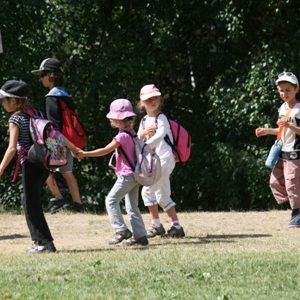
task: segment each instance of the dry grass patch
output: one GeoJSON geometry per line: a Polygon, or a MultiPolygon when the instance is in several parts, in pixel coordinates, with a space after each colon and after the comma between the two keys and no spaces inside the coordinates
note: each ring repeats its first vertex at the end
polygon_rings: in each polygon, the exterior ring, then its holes
{"type": "MultiPolygon", "coordinates": [[[[57,213],[56,215],[46,215],[58,250],[58,254],[29,255],[24,252],[31,243],[23,215],[0,214],[0,240],[1,254],[0,299],[110,299],[146,300],[177,299],[254,299],[267,300],[298,299],[298,275],[300,271],[297,262],[300,257],[298,250],[300,246],[299,229],[289,229],[287,225],[289,220],[289,211],[271,211],[269,212],[248,212],[244,213],[228,212],[211,213],[199,212],[178,214],[185,229],[187,236],[181,239],[168,239],[158,237],[150,240],[149,248],[126,248],[121,245],[108,246],[107,241],[113,236],[107,215],[57,213]]],[[[165,213],[161,215],[164,226],[169,227],[165,213]]],[[[144,214],[145,223],[149,224],[149,216],[144,214]]]]}
{"type": "MultiPolygon", "coordinates": [[[[287,226],[289,219],[289,211],[270,211],[268,212],[224,212],[210,213],[204,212],[182,213],[179,214],[181,222],[184,226],[187,236],[183,239],[175,240],[156,238],[150,240],[150,246],[157,247],[163,245],[172,243],[181,244],[197,244],[208,249],[213,249],[220,252],[231,252],[233,253],[242,251],[251,252],[277,252],[284,251],[288,249],[292,251],[300,248],[300,239],[295,239],[295,233],[299,234],[297,229],[289,229],[287,226]]],[[[54,215],[46,214],[47,221],[50,227],[58,250],[62,252],[72,251],[105,249],[112,247],[107,245],[107,241],[111,238],[112,232],[107,215],[58,213],[54,215]]],[[[0,214],[0,236],[1,250],[2,254],[7,253],[22,253],[31,243],[24,217],[23,215],[5,214],[0,214]]],[[[161,214],[162,221],[165,227],[169,227],[168,220],[165,214],[161,214]]],[[[150,223],[148,214],[143,214],[146,226],[150,223]]]]}

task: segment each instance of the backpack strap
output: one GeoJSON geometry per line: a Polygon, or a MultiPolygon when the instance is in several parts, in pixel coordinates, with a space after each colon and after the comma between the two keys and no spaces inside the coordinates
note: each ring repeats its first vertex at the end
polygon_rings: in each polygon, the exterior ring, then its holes
{"type": "Polygon", "coordinates": [[[133,171],[135,170],[134,166],[130,160],[129,159],[126,153],[122,148],[121,146],[118,148],[120,152],[124,157],[130,166],[130,167],[132,170],[133,171]]]}
{"type": "MultiPolygon", "coordinates": [[[[282,135],[285,128],[285,126],[284,128],[283,126],[279,128],[277,135],[277,140],[280,140],[282,135]]],[[[283,118],[286,122],[287,121],[291,112],[292,108],[289,108],[289,109],[286,113],[283,118]]]]}
{"type": "MultiPolygon", "coordinates": [[[[26,149],[22,146],[21,146],[18,152],[17,158],[14,170],[12,176],[11,182],[14,183],[17,181],[17,178],[19,174],[21,165],[21,161],[22,155],[26,154],[27,153],[26,149]]],[[[20,112],[19,115],[22,115],[26,117],[30,118],[30,116],[26,108],[26,111],[20,112]]]]}
{"type": "MultiPolygon", "coordinates": [[[[128,156],[124,150],[121,145],[117,148],[124,157],[130,166],[133,172],[135,171],[135,167],[133,163],[130,161],[128,156]]],[[[134,138],[137,137],[137,134],[134,134],[128,130],[125,129],[121,131],[124,132],[131,136],[131,137],[134,143],[134,138]]]]}
{"type": "MultiPolygon", "coordinates": [[[[174,140],[174,135],[173,138],[173,143],[171,140],[168,134],[166,134],[164,138],[165,142],[170,146],[174,154],[174,152],[175,152],[180,161],[181,162],[182,162],[179,154],[177,149],[176,148],[177,141],[174,140]]],[[[155,119],[156,125],[158,121],[157,121],[160,114],[164,114],[161,112],[159,112],[156,117],[155,119]]],[[[167,118],[171,132],[172,135],[172,129],[170,121],[168,117],[167,118]]],[[[179,135],[178,133],[180,132],[177,132],[177,136],[179,135]]],[[[179,126],[178,129],[179,131],[179,126]]]]}
{"type": "MultiPolygon", "coordinates": [[[[141,121],[142,128],[145,129],[144,123],[146,119],[146,116],[144,116],[141,121]]],[[[156,125],[158,122],[159,121],[157,121],[160,114],[164,114],[161,112],[160,112],[156,115],[155,120],[156,125]]]]}
{"type": "Polygon", "coordinates": [[[64,110],[68,107],[63,99],[59,99],[59,104],[61,109],[64,110]]]}
{"type": "MultiPolygon", "coordinates": [[[[172,149],[173,150],[177,152],[177,151],[175,147],[175,143],[171,141],[171,140],[167,133],[164,138],[165,141],[172,149]]],[[[160,112],[156,115],[155,120],[156,126],[158,123],[158,119],[159,115],[163,114],[164,113],[160,112]]],[[[171,132],[172,132],[171,127],[171,125],[169,119],[167,118],[171,132]]],[[[142,126],[144,130],[143,122],[145,121],[145,116],[142,120],[142,126]]]]}
{"type": "Polygon", "coordinates": [[[16,163],[12,176],[11,182],[14,183],[17,181],[17,178],[19,174],[21,165],[21,161],[22,155],[26,153],[27,152],[24,147],[21,147],[19,150],[17,158],[16,163]]]}
{"type": "Polygon", "coordinates": [[[70,94],[62,87],[53,87],[46,96],[47,98],[47,96],[64,97],[70,97],[70,94]]]}
{"type": "Polygon", "coordinates": [[[44,118],[44,116],[42,112],[37,109],[36,109],[32,107],[28,107],[21,113],[24,114],[30,117],[34,117],[37,116],[41,118],[44,118]]]}

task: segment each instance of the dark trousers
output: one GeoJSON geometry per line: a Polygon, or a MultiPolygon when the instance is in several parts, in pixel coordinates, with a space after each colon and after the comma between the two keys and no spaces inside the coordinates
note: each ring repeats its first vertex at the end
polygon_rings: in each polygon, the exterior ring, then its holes
{"type": "Polygon", "coordinates": [[[49,171],[45,169],[42,169],[33,164],[26,161],[22,166],[22,178],[23,190],[24,194],[23,196],[22,203],[25,215],[26,220],[32,240],[41,244],[43,244],[53,240],[50,230],[46,221],[42,207],[41,200],[41,192],[47,178],[49,174],[49,171]]]}

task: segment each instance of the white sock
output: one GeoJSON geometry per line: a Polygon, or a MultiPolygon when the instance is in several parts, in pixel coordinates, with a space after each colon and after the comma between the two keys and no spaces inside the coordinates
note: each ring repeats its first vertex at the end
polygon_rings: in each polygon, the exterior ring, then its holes
{"type": "Polygon", "coordinates": [[[178,220],[174,221],[172,221],[172,227],[173,225],[176,229],[180,229],[181,227],[181,226],[178,220]]]}
{"type": "Polygon", "coordinates": [[[152,219],[151,222],[155,227],[159,227],[161,224],[159,217],[158,219],[152,219]]]}

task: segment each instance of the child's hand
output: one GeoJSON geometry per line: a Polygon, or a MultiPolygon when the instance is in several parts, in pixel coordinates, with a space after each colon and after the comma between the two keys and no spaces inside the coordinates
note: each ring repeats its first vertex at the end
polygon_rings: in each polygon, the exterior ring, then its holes
{"type": "Polygon", "coordinates": [[[256,128],[255,132],[256,136],[257,137],[264,136],[268,134],[268,128],[256,128]]]}
{"type": "Polygon", "coordinates": [[[77,154],[80,150],[81,152],[81,149],[77,147],[73,147],[75,148],[70,149],[71,155],[76,158],[77,158],[77,154]]]}
{"type": "Polygon", "coordinates": [[[277,121],[277,125],[280,127],[286,126],[287,125],[287,121],[284,120],[284,119],[280,119],[277,121]]]}
{"type": "Polygon", "coordinates": [[[154,124],[150,126],[146,128],[145,128],[143,132],[145,133],[143,134],[149,137],[152,137],[156,132],[157,128],[156,124],[154,124]]]}
{"type": "Polygon", "coordinates": [[[80,149],[79,151],[75,153],[75,157],[78,159],[83,159],[85,156],[85,152],[84,151],[80,149]]]}

